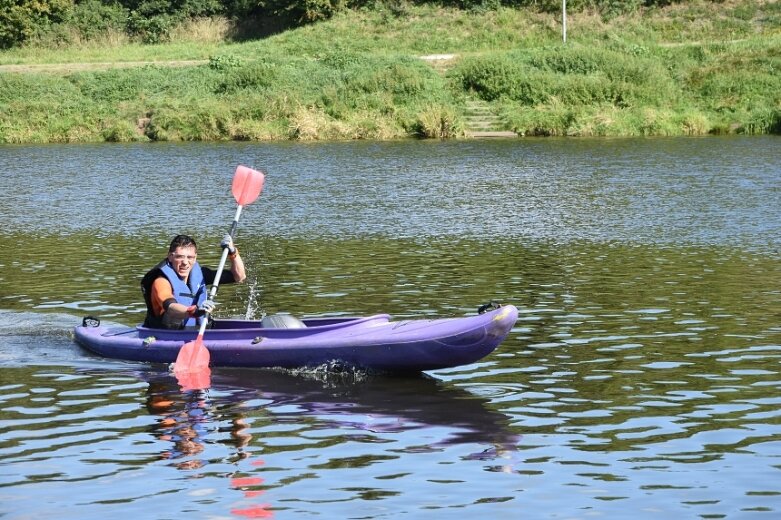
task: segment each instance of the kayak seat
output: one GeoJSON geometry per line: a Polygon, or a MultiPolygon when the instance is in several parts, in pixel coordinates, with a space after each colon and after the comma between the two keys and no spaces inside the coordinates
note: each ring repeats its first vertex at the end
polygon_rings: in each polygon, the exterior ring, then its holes
{"type": "Polygon", "coordinates": [[[288,314],[277,314],[262,318],[261,325],[263,328],[292,329],[305,328],[306,326],[300,319],[288,314]]]}

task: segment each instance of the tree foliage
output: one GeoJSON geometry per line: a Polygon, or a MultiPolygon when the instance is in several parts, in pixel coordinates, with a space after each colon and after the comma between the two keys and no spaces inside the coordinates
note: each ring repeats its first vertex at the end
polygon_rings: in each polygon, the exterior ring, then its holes
{"type": "MultiPolygon", "coordinates": [[[[219,15],[235,21],[239,25],[272,25],[276,27],[290,27],[326,19],[347,8],[369,8],[386,5],[392,7],[406,0],[0,0],[0,49],[22,45],[36,35],[51,34],[55,36],[43,40],[67,44],[67,36],[75,34],[82,40],[94,39],[101,33],[116,31],[146,43],[164,42],[173,28],[187,19],[219,15]]],[[[421,3],[427,2],[467,9],[494,9],[500,6],[534,8],[544,11],[554,12],[561,9],[561,0],[411,0],[421,3]]],[[[572,12],[584,9],[596,10],[607,16],[633,11],[642,7],[664,6],[681,0],[569,0],[566,8],[572,12]]]]}
{"type": "Polygon", "coordinates": [[[46,27],[64,20],[69,12],[73,7],[73,0],[0,0],[0,48],[7,48],[23,42],[39,30],[46,27]]]}

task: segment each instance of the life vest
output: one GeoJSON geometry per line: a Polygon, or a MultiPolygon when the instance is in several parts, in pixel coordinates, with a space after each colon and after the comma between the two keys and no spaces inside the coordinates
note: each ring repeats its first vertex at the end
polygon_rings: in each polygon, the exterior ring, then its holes
{"type": "Polygon", "coordinates": [[[161,316],[155,316],[152,309],[151,298],[151,288],[155,279],[164,276],[169,282],[173,289],[173,295],[177,302],[188,307],[192,305],[200,306],[207,298],[207,292],[202,270],[199,264],[195,262],[192,267],[187,282],[181,280],[167,260],[163,260],[143,277],[141,284],[147,308],[147,313],[144,326],[152,328],[180,329],[187,327],[196,327],[200,325],[201,318],[191,317],[181,321],[173,321],[165,318],[165,313],[161,316]]]}

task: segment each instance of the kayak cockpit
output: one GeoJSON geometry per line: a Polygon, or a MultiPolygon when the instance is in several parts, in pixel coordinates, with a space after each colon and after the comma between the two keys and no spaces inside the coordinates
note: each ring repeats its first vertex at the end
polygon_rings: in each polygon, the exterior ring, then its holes
{"type": "MultiPolygon", "coordinates": [[[[338,330],[350,327],[370,327],[389,322],[390,318],[389,314],[379,314],[374,316],[362,317],[324,317],[299,319],[289,315],[276,315],[267,317],[262,320],[224,319],[214,319],[213,326],[204,332],[204,340],[230,340],[253,339],[259,337],[266,337],[273,338],[277,337],[292,338],[300,336],[306,336],[338,330]]],[[[153,337],[158,340],[187,341],[195,338],[197,330],[177,330],[149,328],[140,325],[136,327],[139,338],[153,337]]]]}

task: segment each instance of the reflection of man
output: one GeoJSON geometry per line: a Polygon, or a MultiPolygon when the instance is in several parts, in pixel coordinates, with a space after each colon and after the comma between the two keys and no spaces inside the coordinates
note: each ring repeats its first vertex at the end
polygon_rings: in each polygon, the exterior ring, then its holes
{"type": "MultiPolygon", "coordinates": [[[[150,382],[147,394],[147,408],[152,415],[161,416],[153,430],[159,439],[173,443],[173,449],[161,451],[161,459],[178,459],[197,455],[205,450],[204,440],[209,430],[205,427],[213,420],[209,413],[211,405],[199,392],[182,394],[173,379],[168,377],[150,382]],[[190,397],[184,402],[181,397],[190,397]]],[[[242,492],[247,503],[230,511],[232,515],[256,518],[271,518],[275,515],[268,503],[259,504],[252,501],[266,492],[260,488],[264,482],[263,478],[252,476],[239,476],[232,474],[230,482],[231,488],[242,492]]],[[[231,417],[230,436],[236,449],[234,462],[246,459],[251,454],[243,449],[249,444],[253,437],[248,431],[249,426],[242,416],[237,414],[231,417]]],[[[175,463],[175,468],[189,470],[202,468],[206,463],[205,459],[189,458],[175,463]]],[[[264,465],[263,459],[257,459],[249,463],[253,466],[264,465]]],[[[221,447],[226,443],[220,442],[221,447]]]]}
{"type": "Polygon", "coordinates": [[[237,453],[238,460],[247,458],[248,454],[242,450],[247,446],[252,438],[251,434],[246,431],[248,428],[248,424],[244,421],[243,417],[237,417],[232,420],[231,436],[238,450],[237,453]]]}
{"type": "MultiPolygon", "coordinates": [[[[203,412],[206,404],[203,399],[197,398],[187,402],[184,409],[178,409],[177,403],[162,392],[170,389],[159,383],[151,383],[147,407],[152,414],[162,416],[159,422],[160,440],[173,442],[174,449],[163,451],[160,457],[164,459],[176,459],[188,456],[196,455],[205,450],[200,438],[206,433],[203,424],[207,419],[203,412]]],[[[176,466],[181,469],[192,469],[199,468],[204,465],[204,461],[197,459],[179,462],[176,466]]]]}
{"type": "MultiPolygon", "coordinates": [[[[174,381],[169,378],[150,382],[147,394],[147,408],[151,414],[161,417],[153,431],[160,440],[172,442],[174,448],[161,452],[161,459],[177,459],[197,455],[204,451],[204,440],[208,433],[207,424],[213,421],[209,414],[210,403],[199,393],[182,394],[174,381]],[[186,401],[181,400],[184,396],[189,397],[186,401]]],[[[235,455],[237,461],[244,459],[249,455],[242,449],[248,445],[252,438],[243,416],[237,415],[231,418],[230,436],[237,451],[235,455]]],[[[204,466],[205,460],[192,459],[178,462],[176,466],[181,469],[195,469],[204,466]]]]}

